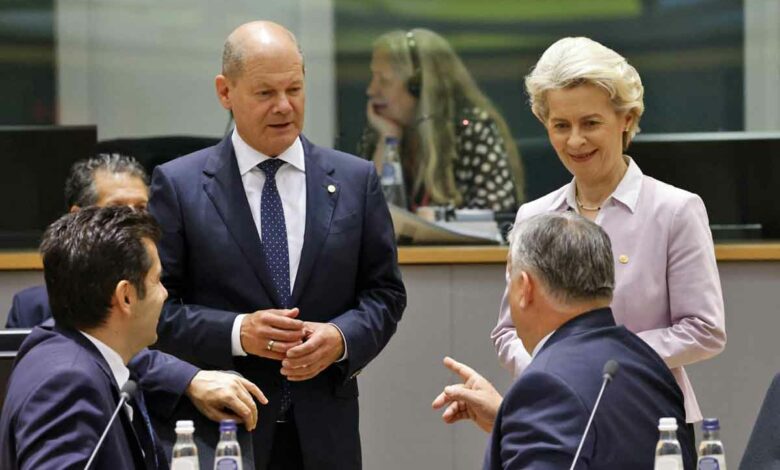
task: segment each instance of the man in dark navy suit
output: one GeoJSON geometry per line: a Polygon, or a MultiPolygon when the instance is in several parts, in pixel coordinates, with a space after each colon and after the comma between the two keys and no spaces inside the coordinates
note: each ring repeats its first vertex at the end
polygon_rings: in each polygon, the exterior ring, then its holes
{"type": "Polygon", "coordinates": [[[778,373],[771,383],[759,412],[739,467],[742,470],[776,470],[780,468],[780,441],[778,437],[780,433],[780,373],[778,373]]]}
{"type": "Polygon", "coordinates": [[[512,318],[522,342],[532,357],[532,362],[509,389],[503,400],[489,382],[467,366],[446,357],[445,365],[460,375],[464,383],[447,387],[434,401],[434,408],[445,408],[443,419],[449,423],[468,418],[493,435],[485,456],[484,469],[569,469],[602,383],[602,370],[607,360],[614,359],[620,364],[619,371],[605,392],[575,468],[601,468],[610,469],[653,468],[655,443],[658,439],[657,424],[660,417],[675,417],[679,423],[678,438],[682,446],[685,468],[695,468],[696,454],[685,418],[682,393],[665,363],[643,340],[615,322],[609,307],[614,287],[614,262],[609,237],[599,226],[571,212],[543,214],[532,218],[515,227],[511,235],[508,273],[511,277],[509,299],[512,318]]]}
{"type": "MultiPolygon", "coordinates": [[[[212,420],[234,418],[244,422],[248,430],[256,424],[256,408],[254,404],[242,402],[239,397],[246,397],[246,392],[238,377],[224,372],[200,370],[194,366],[160,351],[144,349],[131,360],[129,366],[148,395],[155,427],[162,434],[165,451],[170,452],[175,438],[173,424],[176,417],[191,419],[200,412],[212,420]],[[186,396],[191,401],[181,400],[186,396]]],[[[100,207],[126,205],[145,210],[148,202],[148,176],[142,166],[132,157],[120,154],[101,154],[76,162],[71,169],[65,184],[65,201],[70,213],[85,207],[96,206],[100,207]]],[[[51,308],[45,284],[21,290],[14,296],[6,328],[30,328],[44,323],[49,326],[53,324],[51,308]]],[[[218,434],[216,424],[207,427],[201,425],[195,438],[218,434]]],[[[204,446],[203,451],[206,462],[210,459],[211,449],[204,446]]]]}
{"type": "MultiPolygon", "coordinates": [[[[137,380],[127,366],[133,357],[156,340],[156,325],[167,293],[160,280],[161,267],[155,243],[159,238],[159,227],[148,213],[125,206],[89,208],[63,216],[46,230],[41,247],[47,289],[56,326],[34,329],[22,345],[10,379],[5,403],[0,420],[0,469],[52,469],[84,467],[119,401],[119,391],[128,380],[137,380]]],[[[143,392],[138,392],[131,400],[109,432],[95,462],[94,469],[167,468],[167,462],[151,427],[143,392]]],[[[266,399],[253,384],[243,379],[245,389],[263,403],[266,399]]]]}
{"type": "Polygon", "coordinates": [[[163,234],[159,247],[164,271],[163,280],[171,295],[161,316],[158,347],[197,364],[236,369],[261,387],[270,398],[253,437],[256,468],[361,469],[356,375],[383,349],[395,331],[407,300],[398,267],[392,224],[373,164],[353,156],[316,146],[301,135],[305,103],[303,57],[293,34],[278,24],[260,21],[242,25],[230,34],[224,46],[222,73],[215,78],[219,102],[234,115],[236,128],[217,145],[161,165],[154,171],[149,209],[162,224],[163,234]]]}

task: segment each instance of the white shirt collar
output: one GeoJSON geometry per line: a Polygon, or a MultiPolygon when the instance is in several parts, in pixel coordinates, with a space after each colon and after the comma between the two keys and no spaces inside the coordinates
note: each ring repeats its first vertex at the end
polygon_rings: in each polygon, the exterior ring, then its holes
{"type": "Polygon", "coordinates": [[[119,388],[122,388],[129,378],[130,372],[124,363],[120,355],[110,347],[96,338],[82,331],[79,332],[92,342],[106,361],[107,362],[119,388]]]}
{"type": "Polygon", "coordinates": [[[556,330],[553,330],[540,340],[534,348],[531,354],[531,358],[533,359],[539,352],[544,345],[549,339],[556,330]]]}
{"type": "MultiPolygon", "coordinates": [[[[604,205],[612,197],[626,206],[633,213],[635,210],[642,184],[643,173],[630,156],[624,156],[628,163],[628,167],[626,172],[618,185],[611,195],[604,201],[604,205]]],[[[561,193],[552,201],[551,210],[561,210],[567,205],[573,209],[577,209],[576,198],[576,189],[575,180],[573,177],[561,193]]]]}
{"type": "Polygon", "coordinates": [[[631,157],[625,156],[628,162],[628,168],[621,181],[611,196],[625,205],[630,209],[632,213],[635,211],[642,184],[643,173],[631,157]]]}
{"type": "MultiPolygon", "coordinates": [[[[240,174],[243,176],[265,160],[272,158],[258,151],[245,142],[238,133],[237,129],[234,128],[231,138],[238,164],[240,174]]],[[[290,147],[276,157],[277,158],[288,163],[293,167],[305,173],[304,150],[299,136],[290,147]]]]}

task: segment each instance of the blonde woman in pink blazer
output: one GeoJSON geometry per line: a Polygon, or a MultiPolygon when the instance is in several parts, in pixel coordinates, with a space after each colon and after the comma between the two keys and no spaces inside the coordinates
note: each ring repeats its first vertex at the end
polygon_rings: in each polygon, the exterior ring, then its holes
{"type": "MultiPolygon", "coordinates": [[[[523,205],[517,213],[516,222],[547,211],[575,211],[601,225],[610,236],[615,260],[616,286],[612,307],[616,321],[643,338],[666,361],[685,396],[686,418],[689,423],[699,421],[702,416],[684,366],[713,357],[722,351],[726,342],[723,300],[706,209],[699,196],[646,176],[625,152],[631,140],[639,130],[638,124],[644,110],[642,84],[638,73],[621,55],[594,41],[582,37],[561,39],[547,49],[525,81],[533,112],[546,128],[550,141],[562,163],[574,177],[570,183],[543,197],[523,205]]],[[[516,334],[509,312],[505,290],[497,325],[490,334],[501,362],[517,376],[531,360],[516,334]]]]}

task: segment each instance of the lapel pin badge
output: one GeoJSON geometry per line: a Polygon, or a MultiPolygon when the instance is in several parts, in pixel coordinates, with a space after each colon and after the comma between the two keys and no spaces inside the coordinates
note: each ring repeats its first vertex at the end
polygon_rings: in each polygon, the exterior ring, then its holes
{"type": "Polygon", "coordinates": [[[629,258],[627,255],[623,254],[624,255],[620,255],[618,259],[621,264],[626,264],[629,262],[629,258]]]}
{"type": "Polygon", "coordinates": [[[331,194],[335,193],[337,188],[336,187],[335,185],[331,184],[327,186],[327,191],[331,194]]]}

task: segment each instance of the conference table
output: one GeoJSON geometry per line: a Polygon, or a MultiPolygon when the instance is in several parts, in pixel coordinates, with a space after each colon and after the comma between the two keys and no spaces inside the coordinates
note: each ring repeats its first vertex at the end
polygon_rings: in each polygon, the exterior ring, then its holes
{"type": "MultiPolygon", "coordinates": [[[[503,291],[507,246],[401,246],[398,253],[403,277],[408,293],[408,306],[397,332],[387,347],[360,376],[360,414],[364,467],[373,469],[420,468],[453,469],[479,468],[486,443],[486,435],[468,422],[448,427],[431,408],[431,402],[444,386],[456,380],[441,364],[442,357],[449,355],[469,364],[481,372],[501,390],[511,384],[511,375],[498,365],[489,334],[497,318],[499,300],[503,291]]],[[[759,408],[770,382],[776,371],[780,350],[777,346],[776,333],[780,326],[780,241],[730,242],[716,243],[715,250],[725,299],[728,341],[725,351],[714,359],[687,367],[704,415],[720,417],[729,467],[737,468],[759,408]]],[[[0,251],[0,319],[4,319],[12,292],[22,287],[42,282],[41,261],[37,251],[0,251]]]]}

